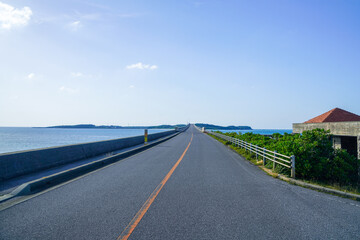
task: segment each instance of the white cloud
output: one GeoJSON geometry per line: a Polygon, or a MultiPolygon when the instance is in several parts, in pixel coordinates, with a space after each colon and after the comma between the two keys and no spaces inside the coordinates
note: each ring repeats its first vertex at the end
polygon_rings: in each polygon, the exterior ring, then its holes
{"type": "Polygon", "coordinates": [[[59,89],[60,92],[65,92],[71,94],[72,94],[79,92],[75,89],[70,88],[63,86],[62,85],[59,89]]]}
{"type": "Polygon", "coordinates": [[[69,22],[68,27],[69,27],[71,31],[78,31],[82,26],[81,22],[79,21],[75,21],[70,23],[69,22]]]}
{"type": "Polygon", "coordinates": [[[28,74],[27,78],[29,79],[33,79],[35,76],[35,74],[33,73],[29,73],[31,74],[28,74]]]}
{"type": "Polygon", "coordinates": [[[80,72],[73,72],[72,71],[71,76],[75,78],[84,76],[84,74],[80,72]]]}
{"type": "Polygon", "coordinates": [[[21,9],[16,8],[10,5],[0,2],[0,24],[1,28],[6,29],[10,29],[14,27],[23,26],[27,25],[32,15],[32,10],[28,7],[24,7],[21,9]]]}
{"type": "Polygon", "coordinates": [[[134,85],[130,85],[129,88],[135,88],[135,86],[134,85]]]}
{"type": "Polygon", "coordinates": [[[138,69],[143,70],[145,69],[150,70],[154,70],[158,68],[158,67],[159,66],[155,65],[144,64],[140,62],[139,63],[133,64],[126,66],[126,69],[138,69]]]}
{"type": "Polygon", "coordinates": [[[80,72],[71,72],[70,75],[72,78],[90,78],[97,77],[96,75],[88,74],[80,72]]]}
{"type": "Polygon", "coordinates": [[[158,68],[158,66],[157,65],[153,65],[152,66],[151,65],[149,69],[151,70],[154,70],[158,68]]]}

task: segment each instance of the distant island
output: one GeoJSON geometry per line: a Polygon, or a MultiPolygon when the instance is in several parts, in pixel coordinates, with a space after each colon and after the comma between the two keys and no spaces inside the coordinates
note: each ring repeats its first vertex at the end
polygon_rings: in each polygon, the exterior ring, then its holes
{"type": "MultiPolygon", "coordinates": [[[[87,129],[174,129],[177,127],[183,127],[187,126],[185,124],[169,125],[146,126],[128,126],[106,125],[102,125],[98,126],[91,124],[80,124],[76,125],[68,125],[50,126],[45,128],[66,128],[87,129]]],[[[221,126],[209,124],[197,123],[195,125],[200,128],[205,127],[206,129],[221,130],[251,130],[253,129],[249,126],[221,126]]]]}
{"type": "Polygon", "coordinates": [[[187,125],[183,124],[171,125],[167,125],[147,126],[126,126],[106,125],[102,125],[98,126],[91,124],[80,124],[76,125],[68,125],[50,126],[45,128],[72,128],[99,129],[173,129],[177,127],[184,127],[187,125]]]}
{"type": "Polygon", "coordinates": [[[197,123],[195,125],[200,128],[205,127],[205,129],[220,130],[251,130],[253,129],[249,126],[221,126],[209,124],[197,123]]]}

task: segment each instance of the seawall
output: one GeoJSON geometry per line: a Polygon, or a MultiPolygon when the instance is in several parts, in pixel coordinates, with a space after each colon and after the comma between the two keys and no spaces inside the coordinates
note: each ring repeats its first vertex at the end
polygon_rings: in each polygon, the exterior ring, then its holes
{"type": "MultiPolygon", "coordinates": [[[[144,143],[144,136],[136,136],[134,137],[122,138],[118,139],[94,142],[46,148],[4,154],[0,154],[0,180],[5,180],[58,166],[96,156],[118,150],[138,145],[144,143]]],[[[163,132],[151,134],[148,135],[148,141],[151,141],[179,132],[175,130],[171,130],[163,132]]],[[[186,130],[187,129],[182,129],[179,131],[186,130]]]]}

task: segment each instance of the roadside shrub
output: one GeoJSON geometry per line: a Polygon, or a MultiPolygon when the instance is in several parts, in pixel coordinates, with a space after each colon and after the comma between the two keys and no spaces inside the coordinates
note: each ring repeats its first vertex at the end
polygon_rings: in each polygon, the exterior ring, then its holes
{"type": "MultiPolygon", "coordinates": [[[[265,147],[271,151],[275,150],[280,153],[288,156],[295,155],[296,159],[296,172],[297,178],[320,181],[330,183],[334,183],[342,185],[353,185],[357,184],[358,178],[358,173],[359,161],[345,150],[337,149],[333,149],[330,132],[322,129],[317,129],[309,131],[305,131],[301,134],[288,134],[286,133],[283,135],[276,133],[269,137],[263,135],[250,133],[240,134],[235,132],[227,133],[218,132],[220,133],[243,140],[261,147],[265,147]]],[[[286,172],[286,169],[282,169],[278,168],[277,172],[286,172]]],[[[268,163],[266,167],[272,167],[272,164],[268,163]]]]}
{"type": "Polygon", "coordinates": [[[329,163],[329,175],[327,176],[327,180],[332,181],[335,183],[338,183],[342,185],[348,185],[357,182],[358,178],[358,171],[359,163],[357,159],[353,156],[349,154],[346,150],[338,149],[337,149],[334,156],[329,163]]]}

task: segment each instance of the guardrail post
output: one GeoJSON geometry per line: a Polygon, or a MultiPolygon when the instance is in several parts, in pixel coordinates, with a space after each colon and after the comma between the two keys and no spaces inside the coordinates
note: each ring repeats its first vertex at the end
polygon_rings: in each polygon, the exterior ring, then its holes
{"type": "Polygon", "coordinates": [[[256,144],[255,146],[256,160],[258,160],[258,146],[256,144]]]}
{"type": "Polygon", "coordinates": [[[250,147],[249,150],[251,154],[252,151],[252,143],[250,143],[250,147]]]}
{"type": "Polygon", "coordinates": [[[275,170],[275,166],[276,156],[276,149],[274,152],[274,159],[273,166],[273,170],[275,170]]]}
{"type": "Polygon", "coordinates": [[[291,178],[295,178],[295,157],[293,154],[291,157],[291,178]]]}
{"type": "Polygon", "coordinates": [[[266,151],[266,147],[264,147],[263,150],[263,164],[265,167],[266,161],[265,155],[266,151]]]}

